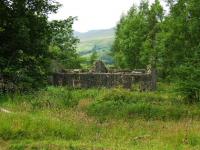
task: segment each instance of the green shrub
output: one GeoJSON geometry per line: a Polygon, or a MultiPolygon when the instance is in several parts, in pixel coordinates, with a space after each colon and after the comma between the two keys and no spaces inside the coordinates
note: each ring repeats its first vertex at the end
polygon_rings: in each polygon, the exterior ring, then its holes
{"type": "Polygon", "coordinates": [[[110,93],[106,93],[102,96],[101,101],[111,101],[120,102],[118,103],[123,102],[129,102],[131,100],[131,96],[130,92],[124,89],[120,88],[114,88],[116,89],[112,89],[108,92],[110,93]]]}
{"type": "Polygon", "coordinates": [[[47,90],[47,94],[50,98],[50,100],[55,101],[57,101],[61,103],[61,105],[64,105],[66,107],[72,107],[77,105],[78,103],[78,99],[77,99],[73,96],[72,92],[69,88],[59,87],[48,87],[47,90]]]}
{"type": "Polygon", "coordinates": [[[200,75],[200,71],[199,64],[195,64],[187,63],[178,68],[177,71],[179,78],[178,83],[179,85],[177,90],[181,93],[182,93],[185,98],[186,102],[192,104],[190,103],[195,103],[200,102],[200,80],[199,82],[200,75]]]}
{"type": "Polygon", "coordinates": [[[126,90],[119,88],[120,89],[115,88],[117,89],[112,89],[108,92],[104,93],[105,94],[101,96],[96,98],[96,101],[89,106],[87,110],[88,114],[97,116],[101,116],[102,117],[108,115],[116,114],[121,110],[122,106],[129,102],[131,100],[130,93],[126,90]]]}
{"type": "Polygon", "coordinates": [[[194,117],[199,118],[200,114],[200,112],[196,110],[198,108],[192,109],[183,103],[181,97],[172,95],[170,94],[165,94],[157,92],[148,92],[144,93],[134,92],[130,92],[126,90],[122,89],[113,89],[108,93],[106,93],[100,97],[90,105],[87,109],[87,114],[95,116],[99,118],[106,118],[110,117],[119,118],[127,118],[131,119],[138,118],[143,118],[149,120],[178,120],[184,118],[190,117],[194,117]]]}
{"type": "Polygon", "coordinates": [[[200,136],[195,134],[190,134],[188,137],[188,143],[192,146],[198,146],[196,145],[200,146],[200,136]]]}

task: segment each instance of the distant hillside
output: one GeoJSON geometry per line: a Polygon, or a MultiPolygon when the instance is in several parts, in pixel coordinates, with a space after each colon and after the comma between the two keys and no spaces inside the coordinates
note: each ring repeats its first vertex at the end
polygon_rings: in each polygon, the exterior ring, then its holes
{"type": "Polygon", "coordinates": [[[92,40],[97,39],[113,38],[114,36],[114,28],[109,29],[97,30],[93,30],[86,32],[82,33],[80,32],[76,32],[75,30],[74,35],[76,36],[82,41],[92,40]]]}
{"type": "Polygon", "coordinates": [[[112,64],[112,57],[110,56],[110,52],[111,48],[114,38],[114,28],[110,28],[112,29],[98,30],[93,30],[83,33],[78,32],[74,32],[74,35],[80,39],[80,42],[77,50],[80,55],[88,60],[89,60],[91,54],[95,51],[96,51],[99,57],[98,59],[102,60],[106,63],[108,64],[112,64]]]}

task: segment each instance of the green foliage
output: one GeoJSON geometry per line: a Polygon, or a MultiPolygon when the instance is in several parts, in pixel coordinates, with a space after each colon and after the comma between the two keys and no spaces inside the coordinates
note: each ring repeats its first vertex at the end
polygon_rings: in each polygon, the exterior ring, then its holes
{"type": "Polygon", "coordinates": [[[130,11],[129,11],[127,16],[122,16],[120,22],[117,27],[115,41],[114,40],[113,50],[115,55],[115,59],[118,66],[125,68],[126,67],[134,68],[142,66],[141,65],[139,62],[139,53],[141,45],[141,41],[144,41],[145,31],[146,33],[145,25],[145,21],[141,18],[143,17],[136,14],[138,13],[135,7],[133,6],[130,11]],[[142,30],[131,30],[134,28],[140,29],[141,25],[143,27],[142,30]],[[130,36],[133,35],[135,36],[130,36]]]}
{"type": "Polygon", "coordinates": [[[103,40],[99,40],[85,41],[80,43],[79,48],[80,52],[79,53],[80,57],[85,59],[86,60],[82,61],[83,66],[85,64],[89,66],[91,63],[90,64],[90,59],[93,53],[97,53],[98,57],[96,58],[99,60],[101,60],[107,64],[113,64],[113,60],[111,54],[110,56],[111,48],[112,39],[101,39],[103,40]],[[93,46],[96,45],[98,46],[93,46]]]}
{"type": "Polygon", "coordinates": [[[47,15],[50,13],[56,12],[59,6],[59,4],[51,0],[37,0],[29,1],[23,0],[19,1],[13,0],[4,0],[0,2],[0,25],[1,29],[0,36],[0,61],[1,75],[4,79],[9,81],[20,87],[24,88],[24,85],[27,89],[31,87],[35,88],[46,83],[47,79],[47,75],[49,71],[49,56],[48,47],[50,42],[49,37],[49,32],[50,32],[48,24],[47,15]]]}
{"type": "Polygon", "coordinates": [[[80,68],[80,60],[77,53],[76,52],[76,47],[79,41],[79,40],[74,37],[73,34],[72,26],[76,18],[70,17],[65,20],[61,20],[59,21],[55,20],[50,22],[49,24],[51,29],[51,37],[52,37],[51,41],[50,50],[53,56],[53,60],[55,60],[51,63],[55,64],[55,68],[51,69],[54,71],[55,70],[60,70],[66,68],[80,68]]]}
{"type": "Polygon", "coordinates": [[[76,97],[76,95],[74,95],[74,91],[72,91],[68,88],[60,87],[46,87],[48,88],[38,91],[34,92],[34,94],[30,93],[31,94],[25,94],[23,95],[19,94],[15,94],[11,96],[10,95],[6,96],[3,96],[2,99],[12,102],[13,104],[26,103],[27,103],[28,100],[29,105],[27,105],[27,109],[35,110],[40,109],[57,109],[73,107],[77,105],[79,101],[79,97],[76,97]],[[13,101],[13,97],[15,97],[14,99],[13,101]]]}
{"type": "Polygon", "coordinates": [[[3,32],[4,30],[4,29],[0,27],[0,32],[3,32]]]}
{"type": "Polygon", "coordinates": [[[200,21],[196,18],[199,18],[199,14],[198,12],[200,9],[199,5],[199,1],[194,0],[190,1],[186,0],[181,0],[171,6],[171,12],[170,16],[166,19],[167,31],[170,33],[165,44],[166,45],[167,53],[165,53],[166,58],[164,59],[168,64],[170,59],[170,66],[165,68],[172,69],[171,74],[175,76],[180,84],[179,90],[185,95],[188,102],[199,101],[199,88],[200,90],[199,83],[198,77],[199,79],[199,69],[200,63],[199,54],[200,50],[199,43],[199,29],[200,21]]]}
{"type": "Polygon", "coordinates": [[[161,25],[163,21],[164,17],[164,14],[163,9],[159,1],[160,0],[155,0],[155,3],[152,4],[147,15],[147,19],[148,23],[147,25],[148,31],[147,37],[143,43],[143,48],[140,53],[141,60],[140,61],[145,65],[149,64],[153,67],[157,67],[157,64],[161,63],[159,61],[160,54],[162,49],[160,49],[158,42],[159,38],[159,34],[161,31],[161,25]]]}
{"type": "Polygon", "coordinates": [[[85,60],[81,62],[82,64],[83,65],[89,67],[90,65],[90,58],[92,54],[95,50],[97,52],[98,56],[98,60],[102,60],[103,61],[107,64],[113,64],[113,60],[111,55],[110,54],[112,45],[114,38],[114,30],[113,28],[111,29],[105,30],[89,31],[85,33],[79,33],[75,32],[75,34],[79,39],[80,37],[80,42],[77,47],[77,52],[79,53],[80,57],[84,58],[85,60]]]}
{"type": "Polygon", "coordinates": [[[14,0],[10,1],[4,0],[0,2],[0,11],[1,15],[0,20],[0,63],[1,72],[0,77],[6,86],[4,88],[6,91],[8,87],[13,90],[19,89],[20,90],[30,90],[30,88],[39,88],[39,87],[47,84],[49,74],[55,71],[59,71],[65,68],[80,68],[80,60],[76,51],[76,47],[78,40],[73,36],[73,32],[72,27],[75,18],[71,17],[65,20],[48,22],[48,13],[55,13],[60,5],[56,2],[51,0],[40,0],[26,1],[27,0],[18,1],[14,0]]]}
{"type": "MultiPolygon", "coordinates": [[[[156,10],[160,7],[161,7],[157,1],[156,2],[156,3],[152,5],[151,9],[149,9],[149,5],[147,1],[142,1],[139,7],[139,8],[132,6],[127,15],[122,17],[118,25],[117,25],[115,41],[113,47],[113,54],[114,52],[116,62],[120,67],[127,68],[127,67],[133,69],[143,67],[145,67],[146,63],[140,60],[145,56],[145,55],[143,51],[144,44],[146,40],[148,41],[148,45],[151,46],[154,41],[154,33],[152,32],[157,32],[155,28],[156,25],[158,21],[156,16],[158,13],[156,10]]],[[[160,8],[161,10],[162,12],[162,8],[160,8]]],[[[160,9],[159,12],[160,14],[160,9]]]]}
{"type": "Polygon", "coordinates": [[[4,149],[19,150],[25,149],[29,150],[34,149],[46,149],[50,150],[59,149],[111,149],[128,150],[133,148],[148,150],[150,146],[152,150],[163,149],[200,149],[199,132],[199,120],[200,113],[199,108],[200,104],[190,105],[183,103],[183,97],[177,95],[174,91],[176,85],[160,83],[158,86],[158,92],[141,93],[125,90],[120,88],[112,89],[76,89],[76,90],[60,87],[49,87],[45,90],[41,90],[37,92],[20,95],[0,96],[0,147],[4,149]],[[62,99],[68,98],[75,101],[79,101],[78,105],[76,104],[71,107],[66,106],[62,99]],[[40,104],[36,106],[34,102],[38,100],[40,104]]]}
{"type": "Polygon", "coordinates": [[[92,53],[92,55],[90,57],[90,65],[92,66],[93,65],[96,60],[97,62],[98,55],[96,50],[95,49],[92,53]]]}
{"type": "Polygon", "coordinates": [[[96,116],[101,119],[110,118],[108,117],[121,118],[133,119],[136,118],[143,118],[147,120],[179,120],[185,118],[191,117],[195,118],[199,118],[198,114],[199,114],[198,108],[196,108],[192,110],[188,109],[188,106],[184,104],[182,98],[180,97],[176,97],[175,95],[171,94],[163,94],[163,92],[159,93],[136,93],[138,92],[131,93],[125,90],[121,89],[114,89],[107,93],[106,93],[96,101],[88,107],[88,114],[96,116]]]}
{"type": "Polygon", "coordinates": [[[179,83],[179,86],[178,91],[182,92],[182,93],[185,97],[186,102],[190,103],[199,102],[200,102],[200,83],[198,79],[200,78],[200,68],[199,70],[198,66],[192,66],[191,64],[187,64],[183,66],[179,66],[181,67],[177,69],[178,74],[180,79],[178,83],[179,83]]]}
{"type": "Polygon", "coordinates": [[[157,48],[157,35],[161,30],[160,25],[162,22],[164,17],[163,10],[163,9],[158,0],[157,0],[152,4],[150,8],[149,7],[148,1],[142,1],[139,7],[138,8],[134,6],[130,9],[127,16],[122,16],[122,17],[117,27],[116,36],[115,41],[113,46],[113,50],[116,62],[120,67],[125,68],[127,67],[132,69],[137,68],[144,67],[144,68],[149,64],[151,64],[154,68],[158,62],[159,61],[158,56],[160,53],[160,49],[157,48]]]}
{"type": "Polygon", "coordinates": [[[194,134],[190,134],[188,138],[188,141],[190,145],[195,146],[199,145],[200,143],[200,137],[199,136],[194,134]]]}
{"type": "Polygon", "coordinates": [[[199,101],[199,71],[200,61],[199,57],[200,49],[199,42],[200,36],[199,29],[200,25],[199,16],[200,5],[198,0],[183,0],[167,1],[170,7],[169,14],[165,15],[159,0],[156,0],[150,7],[147,1],[143,0],[138,8],[134,6],[130,9],[127,15],[122,17],[118,25],[117,26],[116,35],[113,47],[113,52],[116,63],[119,67],[126,68],[146,68],[147,65],[157,69],[158,75],[161,79],[179,82],[180,86],[179,90],[184,94],[188,102],[199,101]]]}
{"type": "Polygon", "coordinates": [[[19,139],[17,140],[28,139],[35,139],[54,138],[58,138],[67,140],[72,139],[77,139],[78,137],[76,129],[70,125],[66,124],[63,124],[63,122],[59,120],[54,119],[43,116],[37,117],[33,115],[29,115],[23,114],[25,115],[11,114],[8,115],[4,114],[0,114],[0,119],[1,117],[0,124],[1,122],[0,131],[0,137],[4,140],[14,140],[19,139]]]}

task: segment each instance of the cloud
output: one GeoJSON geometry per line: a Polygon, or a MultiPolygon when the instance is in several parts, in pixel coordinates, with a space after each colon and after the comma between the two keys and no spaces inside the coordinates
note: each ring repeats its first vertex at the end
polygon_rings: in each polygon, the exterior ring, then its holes
{"type": "MultiPolygon", "coordinates": [[[[57,19],[64,19],[68,17],[69,16],[77,16],[79,20],[74,23],[74,30],[81,32],[85,32],[89,30],[101,29],[105,29],[109,28],[114,27],[119,20],[122,13],[126,13],[130,8],[133,4],[133,3],[138,5],[140,2],[140,0],[56,0],[59,2],[63,5],[59,10],[57,14],[53,14],[49,16],[50,20],[57,19]]],[[[151,2],[155,0],[150,0],[150,2],[151,2]]]]}

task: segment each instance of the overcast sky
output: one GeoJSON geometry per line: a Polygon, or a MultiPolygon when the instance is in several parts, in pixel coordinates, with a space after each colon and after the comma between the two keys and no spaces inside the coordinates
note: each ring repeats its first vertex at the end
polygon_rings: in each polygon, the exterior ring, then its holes
{"type": "MultiPolygon", "coordinates": [[[[59,10],[57,14],[54,14],[49,16],[50,20],[56,19],[64,19],[68,17],[69,16],[77,16],[79,21],[75,21],[73,29],[80,32],[85,32],[89,30],[102,29],[106,29],[114,27],[119,20],[122,13],[126,13],[130,8],[133,4],[139,4],[141,0],[56,0],[59,2],[63,5],[59,10]]],[[[148,1],[152,2],[155,0],[150,0],[148,1]]]]}

